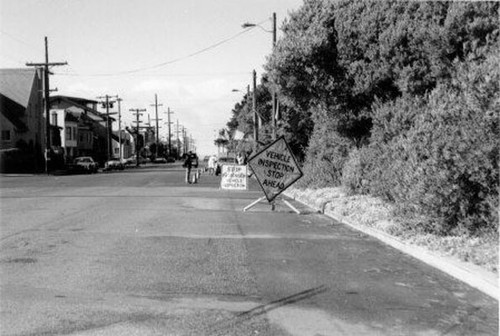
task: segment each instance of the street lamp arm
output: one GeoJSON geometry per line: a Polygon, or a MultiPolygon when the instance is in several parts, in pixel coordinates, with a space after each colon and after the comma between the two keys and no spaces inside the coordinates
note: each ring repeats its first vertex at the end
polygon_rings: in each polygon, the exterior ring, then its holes
{"type": "Polygon", "coordinates": [[[257,27],[264,31],[268,33],[273,33],[273,31],[272,30],[268,30],[262,27],[261,25],[252,23],[244,23],[243,25],[242,23],[242,28],[246,29],[247,28],[252,28],[257,27]]]}

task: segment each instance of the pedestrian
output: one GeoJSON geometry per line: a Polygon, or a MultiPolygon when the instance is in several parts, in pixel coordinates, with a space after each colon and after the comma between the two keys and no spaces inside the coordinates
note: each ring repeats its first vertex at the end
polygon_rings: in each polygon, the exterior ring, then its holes
{"type": "Polygon", "coordinates": [[[243,165],[245,163],[245,159],[241,152],[239,152],[236,158],[238,166],[239,165],[243,165]]]}
{"type": "Polygon", "coordinates": [[[185,182],[188,184],[191,184],[190,177],[192,165],[192,153],[190,150],[186,155],[185,160],[183,164],[183,166],[186,170],[185,182]]]}
{"type": "Polygon", "coordinates": [[[216,166],[217,164],[217,160],[215,156],[213,155],[209,158],[208,165],[209,175],[214,175],[215,173],[216,166]]]}

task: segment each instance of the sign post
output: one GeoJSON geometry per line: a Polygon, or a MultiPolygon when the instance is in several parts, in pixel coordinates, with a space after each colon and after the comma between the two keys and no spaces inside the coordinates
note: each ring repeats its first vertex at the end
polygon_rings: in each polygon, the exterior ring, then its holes
{"type": "MultiPolygon", "coordinates": [[[[265,195],[265,197],[272,206],[273,211],[275,205],[274,201],[281,193],[303,176],[303,174],[289,146],[282,136],[251,158],[248,163],[261,187],[265,195]]],[[[263,197],[244,208],[244,212],[249,209],[265,198],[263,197]]],[[[283,200],[285,204],[291,208],[294,212],[301,213],[288,202],[283,200]]]]}

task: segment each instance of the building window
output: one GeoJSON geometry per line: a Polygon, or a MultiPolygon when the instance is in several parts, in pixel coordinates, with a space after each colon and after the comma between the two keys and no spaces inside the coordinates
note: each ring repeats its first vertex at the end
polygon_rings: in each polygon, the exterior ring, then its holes
{"type": "Polygon", "coordinates": [[[52,125],[58,126],[57,125],[57,114],[58,113],[54,112],[52,114],[52,125]]]}
{"type": "Polygon", "coordinates": [[[66,133],[65,136],[66,140],[71,140],[72,132],[71,127],[66,127],[65,132],[66,133]]]}
{"type": "Polygon", "coordinates": [[[10,130],[2,130],[1,133],[1,140],[4,141],[10,141],[11,139],[11,135],[10,130]]]}

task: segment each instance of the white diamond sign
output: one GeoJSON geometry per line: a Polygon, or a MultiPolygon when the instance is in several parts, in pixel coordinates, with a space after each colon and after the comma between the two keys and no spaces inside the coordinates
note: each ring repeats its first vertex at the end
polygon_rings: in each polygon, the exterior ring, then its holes
{"type": "Polygon", "coordinates": [[[270,202],[290,186],[303,176],[302,172],[286,141],[281,137],[251,158],[248,163],[256,177],[268,201],[270,202]]]}

